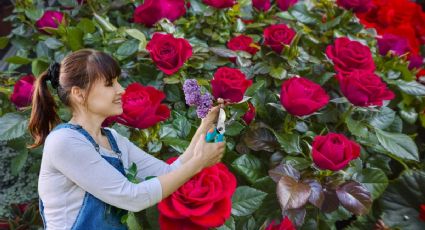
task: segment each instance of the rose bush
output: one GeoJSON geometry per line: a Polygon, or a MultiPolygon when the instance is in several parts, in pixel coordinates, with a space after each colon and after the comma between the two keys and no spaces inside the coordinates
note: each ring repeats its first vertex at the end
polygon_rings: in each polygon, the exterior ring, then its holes
{"type": "MultiPolygon", "coordinates": [[[[149,153],[163,160],[180,155],[186,150],[201,120],[219,97],[226,99],[226,119],[232,121],[225,127],[226,152],[221,163],[193,178],[162,203],[123,220],[132,228],[159,229],[187,228],[246,229],[278,228],[317,229],[373,229],[376,224],[382,228],[423,229],[425,225],[420,205],[425,203],[424,185],[425,90],[424,75],[425,14],[417,3],[407,0],[374,0],[272,1],[212,0],[102,1],[17,1],[12,15],[6,19],[13,27],[9,35],[0,37],[0,48],[9,50],[0,64],[0,142],[17,151],[8,170],[23,176],[22,165],[32,156],[35,172],[40,164],[42,149],[29,150],[24,147],[31,142],[26,126],[31,107],[27,108],[31,82],[19,80],[30,74],[37,77],[54,61],[59,61],[70,52],[87,47],[104,51],[114,56],[123,70],[119,81],[127,89],[123,97],[123,115],[106,119],[103,125],[112,127],[149,153]],[[238,181],[233,185],[231,174],[238,181]],[[57,12],[52,16],[47,12],[57,12]]],[[[70,120],[69,112],[59,103],[58,113],[63,121],[70,120]]]]}

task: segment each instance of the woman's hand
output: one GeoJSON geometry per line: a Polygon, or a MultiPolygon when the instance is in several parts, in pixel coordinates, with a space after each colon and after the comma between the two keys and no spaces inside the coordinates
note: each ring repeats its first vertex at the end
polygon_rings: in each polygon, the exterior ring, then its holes
{"type": "Polygon", "coordinates": [[[194,152],[193,157],[191,160],[195,161],[196,163],[199,167],[197,167],[201,170],[206,167],[208,167],[220,162],[224,154],[226,146],[225,142],[210,143],[206,142],[205,138],[205,134],[201,134],[199,139],[194,148],[194,152]]]}
{"type": "Polygon", "coordinates": [[[214,127],[217,122],[219,114],[219,110],[220,108],[224,108],[225,104],[224,100],[220,98],[216,101],[220,104],[219,105],[212,107],[206,117],[202,119],[199,129],[202,129],[203,133],[205,133],[210,129],[214,127]]]}

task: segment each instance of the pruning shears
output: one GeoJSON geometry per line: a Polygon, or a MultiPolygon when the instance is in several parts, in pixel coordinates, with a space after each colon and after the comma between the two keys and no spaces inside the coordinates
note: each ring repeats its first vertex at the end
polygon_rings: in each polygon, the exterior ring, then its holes
{"type": "Polygon", "coordinates": [[[224,138],[224,134],[227,126],[233,123],[235,120],[237,113],[233,114],[232,118],[230,120],[226,121],[226,114],[223,108],[219,108],[219,114],[216,127],[215,128],[211,128],[207,133],[205,138],[207,143],[208,142],[223,142],[224,138]]]}
{"type": "Polygon", "coordinates": [[[225,112],[223,108],[220,108],[219,110],[219,114],[217,122],[217,126],[214,128],[212,128],[207,132],[206,137],[206,142],[223,142],[225,130],[225,124],[226,116],[225,112]]]}

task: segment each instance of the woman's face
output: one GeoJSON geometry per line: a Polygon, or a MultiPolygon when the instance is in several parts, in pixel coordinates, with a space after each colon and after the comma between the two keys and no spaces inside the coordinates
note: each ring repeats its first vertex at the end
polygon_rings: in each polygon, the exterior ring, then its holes
{"type": "Polygon", "coordinates": [[[124,94],[124,89],[119,83],[116,78],[114,78],[111,85],[107,85],[106,80],[104,79],[96,81],[92,87],[88,95],[87,102],[87,108],[90,113],[98,114],[98,115],[106,117],[118,115],[122,114],[123,111],[121,99],[123,92],[124,94]]]}

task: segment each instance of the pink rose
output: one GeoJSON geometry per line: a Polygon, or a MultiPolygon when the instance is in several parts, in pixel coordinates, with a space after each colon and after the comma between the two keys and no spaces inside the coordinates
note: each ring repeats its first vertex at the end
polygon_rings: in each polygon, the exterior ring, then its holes
{"type": "Polygon", "coordinates": [[[355,142],[348,139],[343,135],[334,133],[330,133],[323,136],[316,136],[313,141],[313,145],[312,156],[313,160],[317,167],[334,171],[340,170],[347,166],[350,161],[359,157],[360,153],[360,146],[355,142]]]}
{"type": "Polygon", "coordinates": [[[342,37],[336,39],[333,45],[329,45],[326,49],[326,53],[327,57],[333,61],[336,72],[343,74],[347,74],[353,71],[357,70],[361,70],[367,72],[374,72],[375,66],[369,47],[364,45],[357,41],[352,41],[346,37],[342,37]]]}
{"type": "Polygon", "coordinates": [[[276,25],[272,25],[268,27],[264,30],[264,44],[269,46],[276,52],[280,54],[284,48],[284,44],[286,45],[290,45],[292,41],[296,34],[296,32],[295,31],[284,24],[278,24],[276,25]]]}
{"type": "Polygon", "coordinates": [[[45,11],[45,12],[42,17],[38,20],[37,20],[35,24],[38,29],[43,30],[47,28],[56,29],[62,22],[63,24],[64,14],[58,11],[45,11]]]}
{"type": "MultiPolygon", "coordinates": [[[[165,104],[161,104],[161,100],[165,99],[165,94],[151,86],[144,86],[139,83],[132,83],[126,88],[125,92],[122,96],[123,109],[123,113],[121,115],[113,117],[116,122],[132,127],[143,129],[153,126],[159,122],[167,120],[170,116],[171,111],[165,104]]],[[[106,122],[111,123],[111,117],[104,121],[106,122]]]]}
{"type": "Polygon", "coordinates": [[[171,34],[167,34],[155,33],[152,38],[148,43],[146,48],[149,52],[152,59],[155,63],[158,68],[166,74],[170,75],[178,71],[184,64],[192,55],[192,48],[188,41],[183,38],[176,38],[171,34]]]}
{"type": "Polygon", "coordinates": [[[353,105],[365,107],[372,106],[382,106],[384,100],[391,100],[395,97],[394,93],[387,88],[386,84],[382,81],[380,77],[373,73],[362,71],[355,71],[345,75],[341,74],[337,74],[336,77],[339,82],[341,91],[344,95],[353,105]]]}
{"type": "Polygon", "coordinates": [[[248,126],[251,123],[254,118],[256,114],[256,110],[254,106],[251,102],[248,102],[249,109],[248,110],[242,117],[242,118],[248,126]]]}
{"type": "Polygon", "coordinates": [[[298,0],[277,0],[277,2],[276,2],[278,7],[283,11],[287,11],[289,7],[290,7],[298,2],[298,0]]]}
{"type": "Polygon", "coordinates": [[[237,3],[237,1],[235,0],[203,0],[203,3],[207,5],[211,6],[215,8],[222,9],[231,7],[237,3]]]}
{"type": "Polygon", "coordinates": [[[369,11],[373,6],[373,4],[372,0],[337,0],[337,4],[342,7],[348,10],[351,10],[356,13],[360,13],[369,11]]]}
{"type": "Polygon", "coordinates": [[[298,116],[302,116],[309,115],[317,111],[327,105],[329,101],[329,96],[321,86],[305,78],[293,77],[283,83],[281,88],[280,99],[282,106],[291,114],[298,116]]]}
{"type": "Polygon", "coordinates": [[[33,75],[30,74],[20,78],[16,83],[15,83],[13,92],[11,96],[10,97],[10,101],[18,108],[20,108],[25,107],[30,105],[32,100],[32,95],[34,88],[34,83],[36,79],[33,75]]]}
{"type": "Polygon", "coordinates": [[[257,10],[264,11],[268,11],[270,9],[271,5],[271,4],[270,0],[252,0],[252,3],[253,7],[257,9],[257,10]]]}
{"type": "Polygon", "coordinates": [[[238,69],[231,68],[227,67],[221,67],[216,70],[214,77],[211,81],[212,89],[212,94],[216,99],[221,98],[230,100],[232,102],[238,102],[242,100],[246,90],[252,85],[252,80],[247,80],[245,74],[238,69]]]}
{"type": "Polygon", "coordinates": [[[162,18],[166,18],[171,21],[174,21],[179,18],[183,16],[186,12],[186,6],[184,0],[145,0],[143,4],[139,5],[135,10],[133,17],[135,23],[139,23],[151,27],[162,18]]]}

